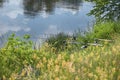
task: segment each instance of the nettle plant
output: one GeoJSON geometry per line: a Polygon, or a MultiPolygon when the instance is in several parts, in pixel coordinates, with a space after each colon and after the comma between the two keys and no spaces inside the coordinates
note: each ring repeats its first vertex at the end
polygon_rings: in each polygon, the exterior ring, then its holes
{"type": "Polygon", "coordinates": [[[34,52],[33,48],[32,47],[32,41],[29,40],[30,36],[28,35],[24,35],[24,37],[22,39],[18,37],[15,37],[15,34],[12,34],[8,39],[8,41],[5,46],[6,47],[1,48],[0,51],[0,62],[1,60],[0,65],[0,78],[4,77],[3,76],[3,75],[7,77],[9,77],[12,72],[19,72],[23,69],[25,65],[28,65],[33,64],[32,56],[34,52]]]}

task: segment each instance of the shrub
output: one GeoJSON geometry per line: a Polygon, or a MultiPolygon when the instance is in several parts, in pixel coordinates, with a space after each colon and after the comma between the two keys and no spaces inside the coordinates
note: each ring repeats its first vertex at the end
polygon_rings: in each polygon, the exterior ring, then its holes
{"type": "MultiPolygon", "coordinates": [[[[119,22],[115,22],[109,21],[111,22],[97,23],[96,23],[91,31],[85,32],[85,35],[80,35],[78,36],[78,40],[84,42],[84,43],[88,42],[92,42],[95,41],[93,40],[97,38],[100,39],[98,38],[105,39],[112,39],[113,35],[119,34],[120,32],[120,23],[119,22]]],[[[82,33],[77,33],[80,34],[82,33]]]]}
{"type": "Polygon", "coordinates": [[[116,22],[107,22],[105,23],[101,23],[94,26],[92,35],[95,39],[95,37],[98,38],[109,38],[107,39],[112,38],[112,34],[113,35],[116,33],[120,33],[120,24],[116,22]]]}
{"type": "Polygon", "coordinates": [[[19,72],[23,69],[25,65],[33,64],[32,55],[34,52],[32,48],[32,42],[28,40],[30,36],[29,35],[25,35],[23,39],[19,39],[18,37],[15,37],[15,34],[12,34],[8,39],[8,41],[4,47],[0,49],[0,62],[1,60],[0,65],[0,78],[4,76],[3,75],[7,77],[8,77],[12,74],[11,73],[15,71],[15,72],[19,72]]]}

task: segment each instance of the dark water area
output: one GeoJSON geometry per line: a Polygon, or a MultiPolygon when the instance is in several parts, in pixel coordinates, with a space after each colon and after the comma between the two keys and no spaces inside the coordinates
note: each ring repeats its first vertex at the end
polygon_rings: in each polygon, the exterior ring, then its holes
{"type": "Polygon", "coordinates": [[[87,2],[80,0],[0,0],[0,36],[3,35],[9,34],[13,32],[17,34],[17,35],[30,34],[35,37],[42,36],[40,35],[47,34],[56,34],[60,32],[62,32],[70,34],[74,33],[74,31],[78,29],[83,30],[83,31],[87,29],[88,26],[92,26],[92,25],[94,21],[95,20],[93,16],[91,16],[85,15],[93,8],[93,4],[89,2],[87,2]]]}

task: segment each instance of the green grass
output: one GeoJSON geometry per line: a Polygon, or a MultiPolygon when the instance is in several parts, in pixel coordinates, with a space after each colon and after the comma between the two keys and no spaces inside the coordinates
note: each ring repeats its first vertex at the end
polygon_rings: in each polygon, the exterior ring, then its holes
{"type": "Polygon", "coordinates": [[[29,36],[27,35],[25,35],[23,39],[18,39],[20,38],[15,37],[15,35],[10,36],[10,37],[7,43],[4,47],[0,49],[0,79],[5,80],[89,80],[120,80],[120,38],[119,27],[118,23],[113,25],[113,23],[112,22],[110,26],[117,26],[117,28],[116,29],[112,29],[113,27],[109,29],[110,28],[107,28],[110,35],[107,37],[102,37],[102,35],[100,35],[100,33],[102,34],[106,34],[104,29],[101,27],[105,27],[108,26],[108,23],[104,23],[106,24],[100,24],[96,26],[98,27],[94,27],[93,32],[90,32],[92,37],[88,37],[88,34],[87,33],[85,39],[87,36],[89,39],[98,38],[111,39],[114,41],[110,43],[106,42],[104,42],[103,47],[95,46],[89,46],[88,48],[81,50],[78,49],[77,51],[73,49],[71,45],[68,45],[68,49],[67,49],[63,51],[58,51],[58,54],[56,54],[56,49],[53,45],[53,47],[47,43],[45,43],[39,50],[35,50],[31,47],[33,46],[31,41],[28,40],[29,36]],[[98,28],[102,30],[98,31],[96,32],[99,33],[99,35],[95,33],[94,32],[99,29],[98,28]]]}
{"type": "Polygon", "coordinates": [[[92,42],[93,40],[97,38],[100,39],[112,39],[113,36],[117,34],[120,34],[120,24],[118,20],[118,22],[114,22],[110,21],[108,22],[100,23],[96,23],[93,28],[92,30],[89,30],[86,32],[85,33],[83,36],[81,33],[77,33],[78,35],[78,41],[87,42],[92,42]]]}

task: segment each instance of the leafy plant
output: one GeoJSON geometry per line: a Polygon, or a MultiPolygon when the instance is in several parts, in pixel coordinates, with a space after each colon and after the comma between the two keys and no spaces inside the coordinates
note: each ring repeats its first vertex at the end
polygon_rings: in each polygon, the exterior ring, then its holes
{"type": "Polygon", "coordinates": [[[28,40],[30,38],[26,37],[29,35],[25,35],[23,39],[19,39],[18,37],[15,37],[15,34],[12,34],[8,39],[8,41],[6,45],[6,46],[1,49],[0,50],[0,57],[1,55],[0,59],[1,63],[0,61],[0,77],[3,77],[3,75],[7,77],[11,76],[10,75],[13,71],[18,72],[23,69],[25,65],[28,65],[33,63],[33,62],[32,58],[31,58],[34,51],[33,52],[32,46],[32,42],[28,40]]]}

